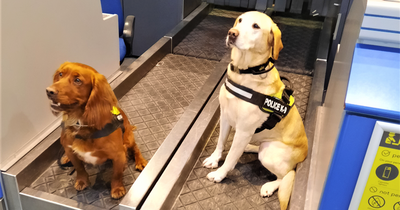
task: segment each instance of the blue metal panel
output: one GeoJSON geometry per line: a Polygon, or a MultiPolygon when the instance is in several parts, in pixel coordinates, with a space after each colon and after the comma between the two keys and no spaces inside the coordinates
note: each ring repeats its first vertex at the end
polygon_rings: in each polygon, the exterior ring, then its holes
{"type": "Polygon", "coordinates": [[[0,184],[0,199],[3,198],[3,195],[1,183],[0,184]]]}
{"type": "Polygon", "coordinates": [[[345,102],[347,111],[362,113],[375,116],[396,119],[400,119],[400,61],[400,49],[376,46],[357,44],[354,53],[353,59],[345,102]]]}
{"type": "Polygon", "coordinates": [[[343,122],[341,130],[332,159],[325,186],[321,199],[319,210],[341,210],[348,209],[352,196],[364,158],[376,120],[374,119],[352,115],[346,112],[343,122]]]}

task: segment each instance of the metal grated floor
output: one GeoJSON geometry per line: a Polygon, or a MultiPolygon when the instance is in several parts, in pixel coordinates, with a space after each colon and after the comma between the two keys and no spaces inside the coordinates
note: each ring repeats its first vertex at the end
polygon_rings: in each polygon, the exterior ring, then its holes
{"type": "MultiPolygon", "coordinates": [[[[219,124],[211,137],[188,178],[173,208],[175,210],[210,209],[214,210],[219,209],[244,210],[257,209],[276,210],[280,209],[276,191],[270,198],[262,198],[259,194],[262,185],[269,181],[274,181],[277,177],[263,167],[259,160],[257,154],[244,153],[239,160],[233,171],[229,172],[226,178],[220,183],[214,183],[209,181],[205,176],[210,172],[217,169],[208,169],[202,167],[202,162],[214,151],[217,144],[219,133],[219,124]]],[[[294,86],[294,91],[295,103],[304,122],[312,78],[313,77],[291,73],[280,72],[280,76],[285,76],[290,79],[294,86]]],[[[231,131],[224,149],[223,156],[219,163],[219,167],[223,164],[232,142],[235,131],[231,131]]]]}
{"type": "MultiPolygon", "coordinates": [[[[132,124],[136,126],[135,137],[137,143],[144,157],[149,161],[169,133],[186,108],[193,99],[198,91],[210,74],[217,62],[213,61],[178,55],[169,54],[162,59],[156,66],[119,101],[121,106],[124,110],[132,124]]],[[[71,169],[67,170],[63,170],[58,166],[56,162],[43,173],[31,186],[34,189],[46,192],[85,203],[108,209],[118,209],[119,200],[115,200],[110,197],[110,191],[111,187],[110,182],[112,174],[112,162],[108,161],[103,164],[98,166],[88,165],[85,166],[90,177],[91,185],[88,189],[78,192],[73,187],[75,181],[76,173],[69,175],[71,169]]],[[[127,190],[129,189],[139,175],[141,173],[135,169],[133,158],[129,158],[128,166],[124,173],[124,184],[127,190]]]]}

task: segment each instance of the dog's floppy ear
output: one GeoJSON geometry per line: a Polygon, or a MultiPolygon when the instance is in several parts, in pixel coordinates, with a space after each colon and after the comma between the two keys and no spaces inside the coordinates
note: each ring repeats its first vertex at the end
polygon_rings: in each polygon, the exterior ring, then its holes
{"type": "Polygon", "coordinates": [[[98,73],[93,73],[91,78],[92,86],[92,90],[86,105],[85,110],[83,116],[88,125],[94,125],[95,128],[99,130],[103,128],[107,123],[111,122],[112,118],[112,114],[111,111],[113,107],[117,105],[117,100],[112,90],[105,77],[98,73]]]}
{"type": "Polygon", "coordinates": [[[240,17],[238,17],[238,19],[237,17],[233,26],[234,27],[237,25],[240,17]]]}
{"type": "Polygon", "coordinates": [[[279,52],[283,49],[283,45],[281,39],[281,32],[277,25],[274,22],[272,25],[271,34],[273,39],[271,44],[273,45],[272,59],[277,60],[279,56],[279,52]]]}

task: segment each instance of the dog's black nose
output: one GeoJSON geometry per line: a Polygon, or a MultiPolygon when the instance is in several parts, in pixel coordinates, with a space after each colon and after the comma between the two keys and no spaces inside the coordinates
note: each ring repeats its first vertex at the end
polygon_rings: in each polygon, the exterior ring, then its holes
{"type": "Polygon", "coordinates": [[[58,92],[59,91],[52,89],[54,88],[49,87],[47,89],[46,87],[46,92],[49,99],[51,99],[57,96],[58,92]]]}

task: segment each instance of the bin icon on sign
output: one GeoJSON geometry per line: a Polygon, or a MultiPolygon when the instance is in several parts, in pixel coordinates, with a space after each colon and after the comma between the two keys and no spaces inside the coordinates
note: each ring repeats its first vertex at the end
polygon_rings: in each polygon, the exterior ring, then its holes
{"type": "Polygon", "coordinates": [[[391,171],[391,167],[390,166],[386,166],[383,172],[383,173],[382,177],[388,179],[390,176],[391,171]]]}

